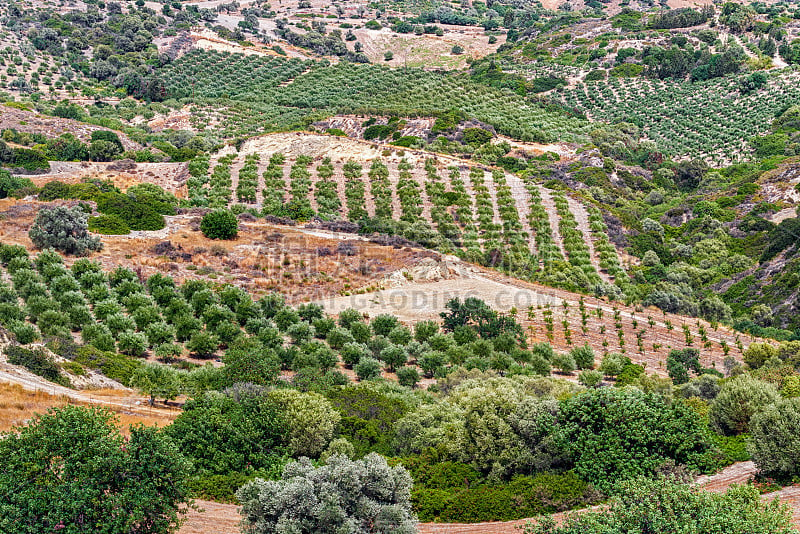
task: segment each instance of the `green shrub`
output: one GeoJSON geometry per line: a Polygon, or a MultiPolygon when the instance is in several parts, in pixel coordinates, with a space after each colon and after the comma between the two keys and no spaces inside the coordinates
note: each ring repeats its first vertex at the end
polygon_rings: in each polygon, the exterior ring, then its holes
{"type": "MultiPolygon", "coordinates": [[[[460,474],[461,488],[448,489],[447,483],[416,487],[412,495],[412,501],[421,521],[463,522],[468,523],[495,521],[505,521],[571,509],[589,504],[597,500],[599,495],[590,485],[580,479],[572,472],[561,474],[540,474],[534,477],[518,476],[506,484],[488,485],[476,485],[476,481],[467,471],[460,474]]],[[[451,479],[447,472],[431,468],[431,474],[436,473],[441,481],[451,479]]],[[[447,466],[450,471],[449,461],[435,466],[447,466]]],[[[453,483],[457,483],[459,479],[453,479],[453,483]]]]}
{"type": "Polygon", "coordinates": [[[136,332],[127,331],[120,334],[118,340],[118,345],[120,352],[127,355],[134,356],[143,356],[148,347],[148,343],[145,334],[136,332]]]}
{"type": "Polygon", "coordinates": [[[193,334],[186,344],[186,348],[198,358],[211,358],[219,347],[219,341],[216,337],[209,333],[204,331],[200,331],[193,334]]]}
{"type": "Polygon", "coordinates": [[[573,372],[576,368],[576,363],[573,357],[570,353],[554,353],[553,357],[552,362],[553,367],[557,368],[561,373],[565,374],[569,374],[573,372]]]}
{"type": "Polygon", "coordinates": [[[789,534],[792,530],[790,526],[790,513],[777,501],[762,501],[757,488],[753,485],[733,486],[725,493],[714,493],[705,491],[693,485],[683,484],[673,479],[660,478],[655,480],[640,478],[623,484],[616,497],[611,500],[610,505],[598,511],[584,512],[567,517],[561,526],[557,526],[553,518],[543,518],[525,526],[524,534],[584,534],[637,533],[654,532],[651,526],[656,525],[657,532],[679,532],[687,534],[789,534]]]}
{"type": "Polygon", "coordinates": [[[714,455],[716,450],[710,440],[704,420],[693,410],[681,402],[669,403],[661,397],[636,390],[622,390],[611,388],[598,388],[581,393],[562,402],[560,412],[567,435],[566,443],[574,462],[576,474],[604,492],[611,492],[617,482],[641,475],[652,474],[669,460],[704,472],[715,465],[714,455]]]}
{"type": "Polygon", "coordinates": [[[301,456],[318,457],[326,448],[333,437],[341,415],[331,405],[330,401],[318,393],[310,392],[302,392],[290,389],[270,391],[269,398],[281,408],[281,414],[284,419],[291,422],[287,433],[288,445],[293,456],[297,457],[301,456]]]}
{"type": "Polygon", "coordinates": [[[111,412],[102,409],[68,406],[37,415],[27,424],[0,438],[0,455],[3,459],[3,472],[0,478],[0,493],[4,495],[2,518],[4,531],[28,534],[60,530],[62,524],[64,532],[79,530],[96,533],[118,531],[167,532],[180,521],[192,496],[188,484],[191,466],[157,428],[139,425],[129,428],[130,435],[123,437],[118,426],[119,422],[111,412]],[[43,498],[43,488],[47,488],[47,498],[43,498]],[[110,527],[110,521],[116,524],[125,526],[110,527]]]}
{"type": "Polygon", "coordinates": [[[594,366],[595,355],[593,349],[587,344],[571,349],[570,354],[574,361],[577,369],[592,369],[594,366]]]}
{"type": "Polygon", "coordinates": [[[153,231],[163,229],[166,225],[164,217],[152,206],[146,203],[137,201],[134,197],[120,193],[110,192],[100,194],[97,198],[97,204],[98,210],[105,215],[110,215],[115,216],[125,221],[131,230],[136,230],[153,231]]]}
{"type": "Polygon", "coordinates": [[[236,237],[238,233],[238,221],[233,213],[227,210],[217,210],[207,213],[202,219],[200,229],[205,236],[211,239],[232,239],[236,237]]]}
{"type": "Polygon", "coordinates": [[[765,407],[778,401],[781,397],[774,385],[757,379],[749,375],[741,375],[728,380],[723,383],[719,393],[712,403],[709,415],[712,424],[725,435],[734,435],[748,431],[750,420],[752,416],[765,407]]]}
{"type": "Polygon", "coordinates": [[[256,470],[271,469],[284,463],[286,453],[287,422],[282,418],[280,408],[259,387],[241,387],[229,389],[226,394],[208,393],[198,398],[188,400],[182,413],[165,431],[175,442],[183,454],[192,460],[196,472],[221,475],[232,473],[252,473],[256,470]]]}
{"type": "Polygon", "coordinates": [[[380,361],[371,357],[362,357],[357,364],[354,365],[353,368],[359,380],[370,380],[380,378],[382,367],[380,361]]]}
{"type": "Polygon", "coordinates": [[[41,348],[33,349],[29,349],[15,345],[9,345],[5,350],[6,355],[10,364],[24,367],[33,373],[55,383],[65,386],[69,386],[69,381],[62,373],[60,368],[56,362],[41,348]]]}
{"type": "Polygon", "coordinates": [[[400,368],[396,371],[398,382],[403,386],[408,387],[413,389],[419,381],[420,377],[419,373],[415,367],[405,366],[400,368]]]}
{"type": "Polygon", "coordinates": [[[65,199],[70,197],[70,187],[68,184],[55,180],[46,183],[38,193],[38,199],[42,201],[50,201],[58,199],[65,199]]]}
{"type": "Polygon", "coordinates": [[[756,465],[763,474],[783,480],[790,480],[800,474],[800,399],[793,398],[781,400],[768,406],[753,416],[750,422],[751,438],[748,444],[748,449],[756,465]]]}
{"type": "MultiPolygon", "coordinates": [[[[248,482],[255,478],[256,474],[249,475],[235,471],[230,473],[220,474],[215,474],[197,475],[192,478],[189,483],[193,493],[197,498],[217,502],[234,504],[238,504],[235,493],[248,482]]],[[[262,474],[259,476],[266,476],[262,474]]]]}
{"type": "Polygon", "coordinates": [[[78,348],[74,361],[90,369],[96,370],[109,377],[125,385],[129,383],[131,377],[138,367],[143,365],[140,361],[130,357],[112,352],[101,350],[93,346],[84,346],[78,348]]]}
{"type": "Polygon", "coordinates": [[[354,445],[357,457],[372,451],[387,455],[391,453],[394,440],[394,428],[396,423],[409,409],[408,404],[401,399],[389,396],[374,390],[371,383],[368,382],[356,385],[351,385],[332,390],[326,393],[332,404],[342,415],[340,426],[341,435],[354,445]]]}
{"type": "Polygon", "coordinates": [[[587,387],[595,387],[601,384],[603,379],[603,373],[599,371],[591,370],[583,370],[579,375],[578,379],[581,384],[587,387]]]}
{"type": "Polygon", "coordinates": [[[95,233],[109,235],[124,235],[130,233],[130,228],[123,218],[114,215],[101,215],[99,216],[88,218],[88,231],[95,233]]]}
{"type": "Polygon", "coordinates": [[[251,338],[245,338],[233,344],[225,353],[223,360],[225,365],[222,371],[227,385],[233,385],[237,383],[250,383],[258,385],[270,385],[275,383],[280,371],[280,363],[274,351],[266,348],[256,340],[251,338]]]}
{"type": "Polygon", "coordinates": [[[165,191],[156,184],[148,183],[142,183],[130,187],[126,191],[126,195],[134,199],[136,202],[145,204],[149,206],[158,213],[164,215],[174,215],[178,202],[175,196],[165,191]]]}
{"type": "Polygon", "coordinates": [[[8,325],[9,330],[13,335],[18,344],[25,345],[29,344],[39,339],[39,334],[35,326],[20,320],[16,321],[11,321],[8,325]]]}
{"type": "Polygon", "coordinates": [[[0,199],[5,198],[14,194],[18,190],[26,188],[32,188],[34,185],[30,179],[22,177],[12,176],[8,171],[0,169],[0,199]]]}

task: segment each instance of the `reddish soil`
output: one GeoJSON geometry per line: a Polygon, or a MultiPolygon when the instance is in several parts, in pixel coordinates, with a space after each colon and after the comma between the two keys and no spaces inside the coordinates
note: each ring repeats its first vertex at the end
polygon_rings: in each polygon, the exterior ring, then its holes
{"type": "MultiPolygon", "coordinates": [[[[349,292],[366,291],[386,275],[432,255],[425,250],[378,245],[364,241],[353,235],[308,232],[301,229],[258,222],[241,222],[238,238],[230,241],[216,241],[205,238],[199,230],[200,215],[169,216],[166,229],[150,232],[133,232],[129,235],[102,237],[104,249],[90,256],[109,270],[122,266],[134,269],[144,277],[160,272],[170,273],[178,283],[190,279],[202,279],[222,283],[230,283],[248,290],[255,298],[269,291],[278,291],[293,303],[338,296],[349,292]],[[337,253],[337,247],[342,240],[353,240],[356,254],[349,256],[337,253]],[[165,241],[171,242],[172,251],[155,250],[155,246],[165,241]]],[[[0,242],[22,245],[33,251],[28,231],[39,209],[49,203],[0,199],[0,242]]],[[[75,259],[69,257],[64,260],[70,265],[75,259]]]]}

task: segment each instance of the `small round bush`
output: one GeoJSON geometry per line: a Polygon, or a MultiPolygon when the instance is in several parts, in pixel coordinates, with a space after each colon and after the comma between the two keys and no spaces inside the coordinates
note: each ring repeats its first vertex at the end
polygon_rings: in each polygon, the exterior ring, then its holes
{"type": "Polygon", "coordinates": [[[619,375],[630,360],[622,354],[618,353],[608,353],[603,358],[601,362],[600,369],[605,375],[613,377],[619,375]]]}
{"type": "Polygon", "coordinates": [[[211,239],[232,239],[236,237],[238,233],[238,221],[235,215],[231,212],[227,210],[216,210],[206,214],[201,221],[200,229],[205,236],[211,239]]]}
{"type": "Polygon", "coordinates": [[[143,356],[148,346],[148,341],[145,334],[141,333],[128,331],[120,334],[118,342],[119,350],[124,354],[132,356],[143,356]]]}
{"type": "Polygon", "coordinates": [[[408,362],[408,355],[405,349],[399,345],[390,345],[380,351],[380,359],[387,364],[392,371],[408,362]]]}
{"type": "Polygon", "coordinates": [[[371,357],[364,357],[354,366],[354,370],[360,381],[378,378],[381,376],[381,371],[382,367],[380,362],[376,359],[371,357]]]}
{"type": "Polygon", "coordinates": [[[12,321],[9,325],[9,329],[18,343],[24,345],[32,343],[39,338],[38,332],[35,326],[20,320],[12,321]]]}
{"type": "Polygon", "coordinates": [[[420,376],[418,370],[414,367],[408,366],[398,368],[397,373],[398,382],[403,386],[408,387],[413,389],[420,380],[420,376]]]}
{"type": "Polygon", "coordinates": [[[219,346],[219,340],[214,336],[204,331],[200,331],[191,336],[191,338],[186,345],[186,347],[196,358],[212,358],[219,346]]]}
{"type": "Polygon", "coordinates": [[[574,359],[571,354],[567,353],[555,353],[552,362],[554,367],[558,369],[561,373],[565,374],[569,374],[573,372],[576,368],[576,364],[574,359]]]}
{"type": "Polygon", "coordinates": [[[582,371],[579,375],[578,379],[581,384],[587,387],[595,387],[599,385],[603,379],[603,373],[599,371],[587,369],[582,371]]]}
{"type": "Polygon", "coordinates": [[[594,366],[595,354],[591,347],[586,344],[585,345],[573,348],[570,352],[570,354],[574,360],[578,369],[592,369],[594,366]]]}

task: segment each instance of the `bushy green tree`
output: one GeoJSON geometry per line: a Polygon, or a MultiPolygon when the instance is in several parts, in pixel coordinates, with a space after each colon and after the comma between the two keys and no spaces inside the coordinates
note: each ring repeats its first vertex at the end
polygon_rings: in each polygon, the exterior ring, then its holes
{"type": "Polygon", "coordinates": [[[182,373],[170,366],[156,363],[148,363],[137,368],[132,375],[130,379],[129,385],[145,395],[149,396],[149,401],[151,406],[154,404],[157,397],[162,398],[166,401],[176,398],[183,391],[183,381],[184,377],[182,373]]]}
{"type": "Polygon", "coordinates": [[[627,364],[630,363],[630,359],[619,353],[608,353],[603,358],[601,362],[600,369],[605,375],[613,377],[619,375],[627,364]]]}
{"type": "Polygon", "coordinates": [[[603,379],[603,372],[588,369],[580,372],[578,379],[581,384],[588,387],[595,387],[601,384],[603,379]]]}
{"type": "Polygon", "coordinates": [[[390,370],[393,371],[397,368],[404,365],[408,360],[408,355],[405,349],[399,345],[389,345],[380,352],[380,359],[388,365],[390,370]]]}
{"type": "Polygon", "coordinates": [[[467,382],[461,385],[451,397],[453,402],[463,410],[466,439],[462,448],[463,460],[495,479],[499,479],[510,474],[521,467],[520,463],[525,451],[524,443],[512,426],[511,417],[524,397],[522,391],[512,382],[502,379],[485,380],[481,385],[467,382]]]}
{"type": "Polygon", "coordinates": [[[371,380],[380,377],[382,367],[380,361],[374,358],[367,356],[368,357],[363,357],[352,367],[360,380],[371,380]]]}
{"type": "Polygon", "coordinates": [[[243,385],[228,389],[225,393],[210,392],[195,399],[190,399],[174,423],[166,428],[166,433],[170,435],[184,454],[192,461],[195,469],[205,473],[226,474],[233,472],[248,473],[254,470],[269,469],[280,463],[287,452],[286,443],[287,424],[281,414],[281,410],[262,387],[243,385]]]}
{"type": "Polygon", "coordinates": [[[326,398],[314,392],[302,392],[290,389],[272,391],[268,396],[281,408],[284,419],[291,422],[288,434],[288,444],[294,456],[305,456],[318,457],[333,437],[341,417],[326,398]]]}
{"type": "Polygon", "coordinates": [[[763,408],[778,401],[781,397],[774,385],[757,379],[749,375],[740,375],[724,382],[710,409],[709,416],[712,423],[722,432],[727,435],[735,435],[748,431],[750,420],[753,415],[763,408]]]}
{"type": "Polygon", "coordinates": [[[126,331],[121,333],[118,338],[118,346],[121,353],[133,356],[143,356],[148,346],[148,342],[145,334],[137,332],[126,331]]]}
{"type": "Polygon", "coordinates": [[[232,239],[236,237],[238,233],[238,221],[235,215],[231,212],[227,210],[217,210],[208,213],[202,218],[200,228],[202,233],[207,237],[213,239],[232,239]]]}
{"type": "Polygon", "coordinates": [[[412,513],[410,495],[412,479],[402,466],[389,467],[385,459],[376,454],[369,454],[363,459],[354,461],[340,455],[331,456],[325,465],[315,468],[307,458],[286,465],[280,480],[256,480],[244,486],[237,494],[242,510],[244,526],[255,534],[266,534],[280,531],[302,533],[329,532],[348,532],[354,534],[412,534],[416,532],[416,519],[412,513]]]}
{"type": "Polygon", "coordinates": [[[89,532],[100,534],[118,534],[122,532],[136,532],[142,534],[167,534],[175,532],[181,522],[191,495],[188,484],[189,464],[167,437],[153,427],[131,427],[128,440],[121,435],[111,414],[102,410],[68,406],[36,415],[29,424],[0,437],[0,455],[3,465],[0,475],[0,494],[4,495],[0,509],[0,531],[33,534],[51,531],[68,533],[89,532]]]}
{"type": "Polygon", "coordinates": [[[582,346],[576,347],[570,350],[570,355],[573,359],[577,368],[580,369],[592,369],[594,366],[595,355],[593,350],[587,343],[582,346]]]}
{"type": "Polygon", "coordinates": [[[187,349],[198,357],[201,358],[211,358],[219,347],[219,339],[213,335],[205,331],[198,331],[192,335],[186,345],[187,349]]]}
{"type": "Polygon", "coordinates": [[[243,338],[229,347],[223,358],[224,365],[222,372],[226,383],[231,386],[237,383],[250,383],[264,386],[273,384],[277,378],[280,370],[280,363],[274,351],[266,348],[253,338],[243,338]]]}
{"type": "Polygon", "coordinates": [[[88,216],[78,208],[70,208],[63,206],[57,206],[52,208],[41,208],[29,232],[29,236],[38,249],[53,248],[68,254],[79,255],[85,255],[92,251],[102,250],[102,243],[99,237],[91,237],[88,232],[88,216]]]}
{"type": "Polygon", "coordinates": [[[604,492],[610,492],[618,481],[653,473],[669,460],[702,471],[713,466],[713,446],[702,418],[692,409],[680,402],[670,403],[659,396],[632,389],[598,388],[576,395],[562,402],[560,417],[568,438],[566,442],[577,474],[604,492]]]}
{"type": "Polygon", "coordinates": [[[420,379],[420,375],[416,367],[406,366],[400,368],[396,371],[398,382],[400,385],[411,388],[415,388],[420,379]]]}
{"type": "Polygon", "coordinates": [[[748,449],[754,462],[761,472],[768,476],[775,477],[784,480],[788,480],[800,474],[800,399],[792,398],[779,401],[766,407],[752,417],[750,424],[751,439],[748,444],[748,449]]]}

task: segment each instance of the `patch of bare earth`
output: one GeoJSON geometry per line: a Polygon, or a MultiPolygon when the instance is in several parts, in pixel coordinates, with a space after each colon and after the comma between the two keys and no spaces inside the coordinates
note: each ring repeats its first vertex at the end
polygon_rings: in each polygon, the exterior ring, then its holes
{"type": "MultiPolygon", "coordinates": [[[[337,234],[269,224],[259,221],[241,223],[238,238],[228,241],[216,241],[205,238],[199,230],[200,213],[167,217],[167,228],[151,232],[136,232],[121,236],[102,236],[104,248],[90,257],[109,271],[119,266],[131,268],[144,277],[160,272],[170,274],[179,284],[191,278],[220,283],[230,283],[246,289],[255,297],[273,291],[281,292],[290,302],[298,303],[366,289],[389,273],[413,264],[432,253],[423,250],[375,244],[349,234],[337,234]],[[342,241],[352,241],[352,251],[338,248],[342,241]]],[[[48,203],[5,199],[0,202],[0,242],[12,244],[20,244],[33,251],[28,231],[40,208],[52,204],[75,204],[68,202],[48,203]]],[[[70,265],[76,258],[66,257],[65,262],[70,265]]]]}

